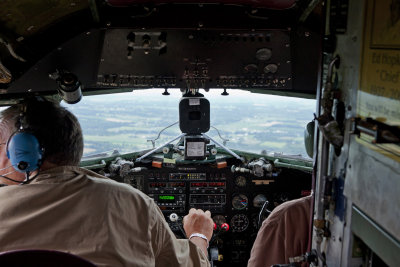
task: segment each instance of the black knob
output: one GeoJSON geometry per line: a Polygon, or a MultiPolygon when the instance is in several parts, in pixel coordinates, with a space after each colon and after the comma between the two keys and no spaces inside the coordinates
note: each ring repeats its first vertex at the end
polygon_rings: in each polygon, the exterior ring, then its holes
{"type": "Polygon", "coordinates": [[[221,95],[226,96],[230,95],[229,94],[224,87],[224,91],[225,92],[221,93],[221,95]]]}
{"type": "Polygon", "coordinates": [[[170,94],[167,89],[166,87],[165,90],[162,94],[163,95],[170,95],[170,94]]]}

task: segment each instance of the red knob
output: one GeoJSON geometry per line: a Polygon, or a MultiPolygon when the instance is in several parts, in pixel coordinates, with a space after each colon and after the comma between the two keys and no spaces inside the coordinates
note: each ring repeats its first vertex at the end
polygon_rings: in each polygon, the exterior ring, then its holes
{"type": "Polygon", "coordinates": [[[229,225],[227,223],[223,223],[221,226],[221,230],[226,231],[230,230],[229,229],[229,225]]]}
{"type": "Polygon", "coordinates": [[[217,228],[217,227],[216,223],[214,223],[213,228],[215,231],[217,228]]]}

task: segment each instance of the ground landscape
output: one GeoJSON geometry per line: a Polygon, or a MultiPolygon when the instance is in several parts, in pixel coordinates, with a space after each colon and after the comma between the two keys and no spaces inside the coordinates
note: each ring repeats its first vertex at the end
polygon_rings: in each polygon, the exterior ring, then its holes
{"type": "MultiPolygon", "coordinates": [[[[230,96],[221,96],[219,90],[204,93],[211,103],[211,125],[219,129],[222,137],[229,139],[226,145],[230,148],[251,152],[260,153],[264,150],[268,152],[282,152],[286,154],[306,156],[303,139],[305,125],[312,119],[315,108],[315,100],[257,94],[245,91],[229,90],[230,96]]],[[[181,95],[180,90],[173,90],[169,96],[163,96],[160,90],[142,90],[129,93],[84,97],[82,101],[75,105],[63,104],[78,117],[81,123],[85,140],[85,156],[115,149],[123,153],[152,148],[151,142],[147,142],[148,139],[154,139],[163,128],[178,121],[178,106],[181,95]]],[[[157,146],[181,134],[178,125],[176,125],[163,132],[156,144],[157,146]]],[[[208,134],[220,142],[217,131],[211,128],[208,134]]]]}

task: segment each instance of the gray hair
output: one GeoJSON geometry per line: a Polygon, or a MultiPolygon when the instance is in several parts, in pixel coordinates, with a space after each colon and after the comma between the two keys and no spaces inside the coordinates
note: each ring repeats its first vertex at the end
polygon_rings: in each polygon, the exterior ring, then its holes
{"type": "Polygon", "coordinates": [[[44,151],[44,160],[57,165],[68,165],[77,166],[80,162],[83,152],[83,137],[80,125],[76,117],[66,109],[57,103],[48,101],[41,99],[32,98],[21,104],[14,105],[4,110],[0,113],[1,123],[1,134],[7,138],[17,131],[22,124],[23,129],[35,135],[44,151]],[[23,109],[22,122],[20,115],[23,109]]]}

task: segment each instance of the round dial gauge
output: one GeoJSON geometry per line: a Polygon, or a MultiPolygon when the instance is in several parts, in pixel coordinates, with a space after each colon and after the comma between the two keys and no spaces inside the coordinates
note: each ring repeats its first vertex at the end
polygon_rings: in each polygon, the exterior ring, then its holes
{"type": "Polygon", "coordinates": [[[233,216],[230,223],[231,224],[231,228],[233,232],[242,232],[246,230],[248,228],[249,224],[249,220],[247,216],[243,214],[237,214],[233,216]]]}
{"type": "Polygon", "coordinates": [[[238,187],[242,187],[246,186],[246,178],[243,176],[237,176],[235,179],[235,183],[238,187]]]}
{"type": "Polygon", "coordinates": [[[212,216],[214,217],[212,218],[215,224],[220,227],[223,223],[226,223],[226,220],[224,216],[222,215],[214,215],[216,216],[212,216]]]}
{"type": "Polygon", "coordinates": [[[253,206],[259,208],[263,207],[262,206],[267,200],[266,196],[262,194],[259,194],[255,196],[253,200],[253,206]]]}
{"type": "Polygon", "coordinates": [[[234,196],[232,200],[232,205],[234,209],[240,210],[245,209],[248,205],[248,198],[247,196],[242,194],[237,194],[239,195],[234,196]]]}
{"type": "Polygon", "coordinates": [[[263,49],[259,49],[256,53],[256,57],[257,59],[262,61],[269,60],[271,58],[272,54],[272,53],[271,49],[267,48],[261,48],[263,49]]]}
{"type": "Polygon", "coordinates": [[[276,73],[278,69],[278,66],[275,64],[268,64],[268,65],[264,67],[264,72],[267,73],[276,73]]]}

